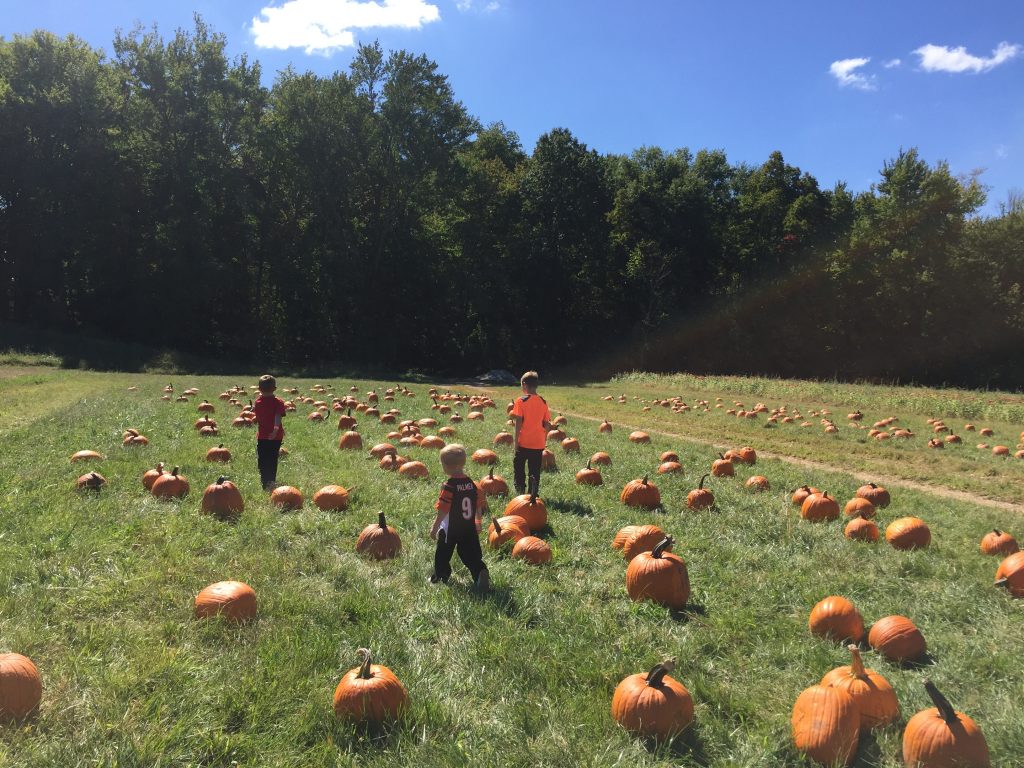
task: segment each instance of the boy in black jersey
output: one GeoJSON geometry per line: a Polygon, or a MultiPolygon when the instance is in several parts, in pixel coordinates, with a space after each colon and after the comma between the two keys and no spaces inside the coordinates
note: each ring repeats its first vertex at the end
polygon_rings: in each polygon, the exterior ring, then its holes
{"type": "Polygon", "coordinates": [[[470,571],[478,591],[485,592],[489,587],[489,573],[483,561],[479,538],[482,525],[482,512],[487,505],[485,495],[472,479],[464,473],[466,454],[464,447],[458,444],[450,444],[440,451],[440,458],[443,470],[448,477],[442,488],[435,506],[437,514],[430,532],[431,539],[437,541],[434,562],[434,571],[430,579],[431,583],[446,582],[451,574],[450,560],[454,551],[458,551],[459,557],[470,571]]]}

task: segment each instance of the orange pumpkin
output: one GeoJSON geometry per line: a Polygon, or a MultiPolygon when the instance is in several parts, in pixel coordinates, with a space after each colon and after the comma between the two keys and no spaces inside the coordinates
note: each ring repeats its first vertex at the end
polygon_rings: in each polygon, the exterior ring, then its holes
{"type": "Polygon", "coordinates": [[[865,668],[858,647],[852,644],[848,646],[851,656],[851,664],[833,669],[822,678],[820,685],[840,689],[849,694],[855,702],[859,713],[861,731],[886,726],[898,720],[900,715],[900,707],[894,690],[887,680],[881,675],[873,670],[865,668]]]}
{"type": "Polygon", "coordinates": [[[754,492],[765,492],[770,490],[769,480],[765,476],[756,475],[750,477],[745,483],[745,488],[754,492]]]}
{"type": "Polygon", "coordinates": [[[717,477],[731,477],[735,475],[735,471],[733,463],[730,459],[726,459],[724,455],[720,454],[720,458],[712,462],[711,475],[717,477]]]}
{"type": "Polygon", "coordinates": [[[253,589],[242,581],[222,581],[210,585],[199,592],[195,599],[194,612],[196,618],[207,618],[220,615],[229,622],[240,623],[255,618],[257,611],[256,595],[253,589]]]}
{"type": "Polygon", "coordinates": [[[690,592],[690,586],[686,564],[683,559],[667,551],[674,543],[671,536],[666,536],[652,551],[640,553],[629,562],[626,573],[627,594],[634,601],[650,600],[674,609],[682,609],[687,603],[690,592]]]}
{"type": "Polygon", "coordinates": [[[387,525],[384,513],[380,512],[378,516],[378,522],[365,527],[357,539],[356,549],[358,553],[367,555],[377,560],[390,559],[398,556],[401,550],[401,542],[400,537],[396,529],[387,525]]]}
{"type": "Polygon", "coordinates": [[[530,534],[530,532],[525,519],[517,515],[512,515],[499,518],[492,518],[488,533],[488,544],[495,549],[499,549],[506,543],[510,541],[514,542],[530,534]]]}
{"type": "Polygon", "coordinates": [[[340,436],[338,448],[344,450],[362,450],[363,445],[361,436],[359,432],[348,430],[340,436]]]}
{"type": "Polygon", "coordinates": [[[590,459],[591,464],[599,466],[610,466],[612,462],[609,454],[605,452],[599,451],[594,454],[590,459]]]}
{"type": "Polygon", "coordinates": [[[863,620],[860,613],[850,601],[840,596],[830,596],[818,602],[810,612],[808,624],[811,633],[817,636],[840,642],[846,641],[859,642],[863,639],[865,633],[863,620]]]}
{"type": "Polygon", "coordinates": [[[586,467],[578,471],[575,476],[575,482],[578,484],[598,486],[603,484],[603,479],[599,471],[593,468],[590,461],[588,461],[586,467]]]}
{"type": "Polygon", "coordinates": [[[886,529],[886,540],[890,545],[899,550],[908,550],[928,547],[931,540],[930,529],[924,521],[914,517],[904,517],[893,521],[886,529]]]}
{"type": "Polygon", "coordinates": [[[650,442],[650,437],[648,433],[638,430],[630,433],[629,437],[629,441],[638,444],[645,444],[650,442]]]}
{"type": "Polygon", "coordinates": [[[405,687],[393,672],[385,666],[372,664],[372,654],[368,649],[362,648],[358,650],[362,660],[360,666],[350,670],[342,677],[334,693],[333,704],[336,717],[342,720],[361,723],[375,723],[399,719],[408,708],[408,693],[405,687]]]}
{"type": "Polygon", "coordinates": [[[493,465],[488,470],[488,475],[481,479],[478,484],[486,496],[507,496],[509,491],[507,482],[500,476],[494,476],[493,465]]]}
{"type": "Polygon", "coordinates": [[[205,489],[201,503],[201,511],[222,520],[235,520],[244,510],[244,500],[237,487],[225,477],[221,476],[212,484],[205,489]]]}
{"type": "Polygon", "coordinates": [[[142,479],[143,486],[147,491],[151,490],[153,484],[157,478],[164,474],[164,464],[161,462],[156,465],[156,467],[145,472],[142,479]]]}
{"type": "Polygon", "coordinates": [[[657,487],[645,477],[630,481],[624,487],[619,499],[628,506],[649,509],[655,509],[661,505],[660,493],[657,487]]]}
{"type": "Polygon", "coordinates": [[[872,542],[876,542],[879,537],[879,531],[877,525],[871,520],[860,517],[858,517],[849,521],[844,529],[844,534],[847,539],[859,541],[872,542]]]}
{"type": "Polygon", "coordinates": [[[987,743],[980,729],[972,719],[963,713],[956,711],[949,702],[930,681],[925,681],[924,685],[935,706],[918,712],[907,722],[903,736],[903,761],[906,766],[916,768],[990,768],[990,759],[987,743]]]}
{"type": "Polygon", "coordinates": [[[710,476],[706,473],[700,479],[697,489],[692,490],[688,493],[687,500],[687,504],[688,508],[694,511],[699,511],[710,507],[714,505],[715,499],[713,494],[710,489],[705,489],[703,483],[710,476]]]}
{"type": "Polygon", "coordinates": [[[339,485],[330,484],[321,488],[314,493],[313,500],[314,505],[321,510],[326,511],[334,510],[341,511],[347,509],[350,494],[352,489],[347,489],[339,485]]]}
{"type": "Polygon", "coordinates": [[[860,497],[856,497],[847,502],[844,509],[844,514],[848,517],[859,517],[867,519],[873,518],[876,513],[875,506],[868,500],[860,497]]]}
{"type": "Polygon", "coordinates": [[[801,506],[809,495],[821,493],[819,489],[806,485],[804,485],[794,491],[791,498],[792,502],[795,506],[801,506]]]}
{"type": "Polygon", "coordinates": [[[532,535],[527,535],[518,539],[515,543],[511,552],[511,556],[516,559],[520,559],[530,564],[537,565],[547,563],[552,559],[552,552],[550,547],[544,540],[532,535]]]}
{"type": "Polygon", "coordinates": [[[1004,531],[998,529],[994,529],[985,535],[982,539],[980,545],[980,550],[983,554],[1005,556],[1013,554],[1019,551],[1019,546],[1015,538],[1010,534],[1004,531]]]}
{"type": "Polygon", "coordinates": [[[0,720],[5,722],[22,720],[35,711],[40,703],[42,694],[42,684],[38,669],[29,658],[17,653],[2,653],[0,657],[0,720]]]}
{"type": "Polygon", "coordinates": [[[504,515],[518,515],[525,519],[530,531],[541,531],[547,524],[548,515],[544,502],[535,494],[524,494],[515,497],[509,501],[504,511],[504,515]]]}
{"type": "Polygon", "coordinates": [[[1024,597],[1024,552],[1018,552],[1007,556],[1000,564],[995,575],[995,585],[1007,588],[1011,595],[1016,598],[1024,597]]]}
{"type": "Polygon", "coordinates": [[[838,518],[840,514],[838,503],[826,492],[818,494],[811,493],[804,501],[801,507],[801,517],[812,522],[830,521],[838,518]]]}
{"type": "Polygon", "coordinates": [[[870,646],[890,660],[895,662],[912,661],[921,657],[926,649],[926,643],[924,637],[911,620],[903,616],[893,615],[877,620],[872,627],[868,635],[868,642],[870,646]]]}
{"type": "Polygon", "coordinates": [[[304,498],[300,490],[291,486],[283,485],[276,488],[271,492],[270,499],[271,504],[283,510],[292,510],[301,508],[304,502],[304,498]]]}
{"type": "Polygon", "coordinates": [[[855,494],[855,496],[865,499],[873,504],[877,508],[884,508],[888,506],[891,500],[889,492],[884,488],[874,483],[869,483],[858,488],[855,494]]]}
{"type": "MultiPolygon", "coordinates": [[[[634,526],[632,531],[623,544],[622,548],[625,561],[629,562],[642,552],[651,552],[666,536],[663,530],[654,525],[634,526]]],[[[671,544],[665,548],[666,552],[671,550],[671,544]]]]}
{"type": "Polygon", "coordinates": [[[492,450],[483,448],[475,451],[472,455],[471,460],[475,463],[485,465],[492,465],[498,463],[499,459],[498,454],[492,450]]]}
{"type": "Polygon", "coordinates": [[[398,472],[401,476],[413,479],[424,479],[429,478],[429,471],[427,467],[423,462],[417,461],[408,461],[398,466],[398,472]]]}
{"type": "Polygon", "coordinates": [[[796,700],[791,718],[792,736],[796,749],[814,761],[828,766],[849,765],[855,754],[859,738],[860,718],[856,703],[848,693],[838,688],[816,685],[805,689],[796,700]]]}
{"type": "Polygon", "coordinates": [[[179,467],[174,467],[171,473],[165,473],[156,478],[152,485],[150,490],[153,496],[161,499],[180,498],[184,497],[189,491],[189,484],[187,478],[179,473],[179,467]]]}
{"type": "Polygon", "coordinates": [[[632,734],[655,739],[669,739],[683,731],[692,723],[694,716],[694,705],[691,695],[684,686],[667,674],[675,669],[675,659],[668,659],[653,667],[647,674],[639,673],[628,676],[618,684],[612,697],[611,712],[616,722],[632,734]]]}
{"type": "Polygon", "coordinates": [[[93,471],[82,475],[77,480],[76,485],[78,490],[92,490],[99,491],[107,482],[105,478],[97,472],[93,471]]]}

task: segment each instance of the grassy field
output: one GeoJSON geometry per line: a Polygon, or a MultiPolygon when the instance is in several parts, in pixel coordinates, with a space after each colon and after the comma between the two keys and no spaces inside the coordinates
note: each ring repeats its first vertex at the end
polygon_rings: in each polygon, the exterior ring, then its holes
{"type": "MultiPolygon", "coordinates": [[[[920,516],[932,526],[933,546],[913,553],[844,540],[841,523],[802,523],[788,492],[806,481],[846,500],[860,484],[844,473],[814,472],[768,460],[711,483],[718,505],[698,515],[685,510],[685,496],[715,457],[711,448],[656,437],[649,446],[629,444],[625,429],[601,436],[592,422],[570,418],[568,431],[583,444],[579,457],[556,451],[561,471],[543,475],[542,492],[550,510],[551,565],[534,568],[487,551],[494,589],[476,598],[460,564],[449,586],[428,585],[433,546],[427,537],[441,475],[436,452],[413,448],[402,453],[428,462],[432,479],[418,483],[381,470],[362,452],[338,451],[336,423],[309,423],[307,405],[286,419],[288,457],[282,460],[278,481],[300,487],[308,502],[300,512],[277,512],[259,488],[252,431],[223,427],[220,439],[195,435],[196,403],[161,402],[164,378],[37,369],[0,379],[0,649],[30,656],[41,670],[45,697],[36,718],[0,730],[0,764],[12,766],[629,766],[804,766],[790,745],[789,717],[798,692],[849,659],[842,647],[810,636],[806,622],[811,607],[827,594],[846,595],[869,623],[892,613],[911,617],[927,638],[929,655],[920,666],[899,667],[868,651],[864,660],[887,677],[898,693],[905,720],[928,703],[920,682],[928,677],[982,726],[997,766],[1016,766],[1024,752],[1024,725],[1017,714],[1024,683],[1024,603],[991,586],[998,560],[979,554],[977,541],[993,526],[1024,534],[1020,518],[1009,513],[898,490],[878,525],[906,515],[920,516]],[[631,737],[612,722],[608,708],[617,681],[670,655],[679,659],[675,676],[689,688],[697,705],[694,725],[674,743],[655,747],[631,737]],[[693,586],[690,606],[680,613],[627,599],[624,561],[609,545],[621,525],[653,521],[675,536],[693,586]],[[331,693],[360,646],[368,646],[408,687],[412,707],[403,722],[371,733],[339,725],[331,709],[331,693]],[[193,596],[208,583],[224,579],[246,580],[259,595],[259,619],[244,627],[192,619],[193,596]],[[242,489],[247,508],[237,525],[222,524],[199,513],[200,492],[223,470],[202,458],[216,441],[235,453],[227,472],[242,489]],[[679,452],[685,473],[657,478],[665,506],[661,512],[630,511],[618,499],[623,483],[653,471],[666,448],[679,452]],[[355,538],[383,510],[403,537],[401,558],[378,564],[355,555],[355,538]],[[158,503],[141,488],[140,475],[158,461],[180,465],[193,490],[182,502],[158,503]],[[68,461],[73,452],[87,447],[107,455],[96,467],[110,483],[99,495],[78,495],[73,480],[88,468],[68,461]],[[344,513],[322,513],[307,500],[328,482],[357,487],[344,513]],[[575,486],[573,474],[598,449],[614,457],[599,489],[575,486]],[[743,479],[754,473],[769,477],[773,490],[756,496],[743,491],[743,479]],[[122,449],[121,432],[135,426],[151,439],[147,448],[122,449]]],[[[771,430],[716,413],[680,416],[599,401],[604,393],[657,397],[688,392],[679,381],[641,380],[544,391],[554,411],[589,412],[626,423],[662,419],[690,435],[780,450],[782,429],[771,430]]],[[[901,727],[892,726],[862,738],[856,766],[899,766],[901,727]]],[[[505,389],[483,422],[462,422],[457,436],[470,450],[487,446],[504,424],[505,389]]],[[[844,432],[807,450],[821,460],[828,446],[855,469],[874,466],[855,439],[844,432]]],[[[755,393],[766,402],[847,404],[840,396],[780,389],[755,393]]],[[[177,391],[193,385],[208,399],[246,378],[175,377],[177,391]]],[[[432,415],[425,385],[412,385],[418,397],[397,399],[403,419],[432,415]]],[[[388,383],[336,379],[332,392],[382,390],[388,383]]],[[[390,427],[360,418],[365,447],[383,440],[390,427]]],[[[1011,410],[970,417],[1002,426],[1016,418],[1011,410]]],[[[499,472],[511,480],[511,451],[500,447],[499,472]]],[[[218,400],[216,418],[227,425],[235,411],[218,400]]],[[[848,403],[882,413],[886,400],[848,403]]],[[[280,381],[308,392],[314,381],[280,381]]],[[[721,395],[748,396],[708,384],[721,395]]]]}
{"type": "Polygon", "coordinates": [[[563,410],[683,435],[722,445],[750,444],[770,452],[820,462],[848,471],[864,471],[883,477],[896,477],[955,489],[1024,506],[1024,460],[1012,458],[1024,445],[1024,394],[827,383],[741,377],[660,376],[648,374],[630,374],[614,380],[580,387],[545,388],[552,401],[563,410]],[[848,427],[847,414],[858,409],[865,415],[861,423],[867,427],[887,417],[897,417],[894,427],[909,428],[915,435],[912,439],[877,441],[864,430],[848,427]],[[787,424],[767,425],[766,413],[755,419],[738,418],[727,413],[738,401],[749,409],[762,402],[771,409],[785,405],[806,417],[787,424]],[[964,442],[936,450],[928,447],[928,439],[935,436],[927,418],[940,418],[964,442]],[[697,407],[683,414],[655,406],[644,412],[654,399],[661,400],[680,395],[691,407],[700,399],[712,403],[708,413],[697,407]],[[825,435],[818,413],[825,408],[840,431],[825,435]],[[977,449],[979,443],[1007,446],[1010,458],[993,456],[990,449],[977,449]],[[995,434],[984,438],[977,432],[988,426],[995,434]],[[601,400],[607,394],[615,397],[613,403],[601,400]],[[974,424],[976,431],[965,431],[966,424],[974,424]],[[722,398],[722,408],[714,408],[717,398],[722,398]],[[618,398],[624,394],[627,402],[619,405],[618,398]],[[799,426],[805,419],[811,426],[799,426]]]}

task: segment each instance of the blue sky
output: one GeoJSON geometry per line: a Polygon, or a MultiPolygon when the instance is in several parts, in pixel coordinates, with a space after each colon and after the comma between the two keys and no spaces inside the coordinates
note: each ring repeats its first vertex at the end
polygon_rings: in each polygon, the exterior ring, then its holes
{"type": "Polygon", "coordinates": [[[59,34],[73,33],[109,52],[115,29],[155,23],[166,36],[179,26],[190,27],[193,11],[228,38],[230,51],[261,61],[267,85],[284,66],[326,74],[348,67],[356,42],[378,39],[385,48],[404,48],[434,59],[470,112],[486,122],[500,120],[518,133],[527,152],[544,131],[563,126],[600,153],[628,152],[643,145],[724,149],[732,162],[761,163],[774,149],[828,186],[842,180],[858,191],[877,181],[882,162],[915,145],[927,161],[947,160],[956,174],[984,168],[981,180],[990,187],[987,212],[996,212],[1011,190],[1024,193],[1024,2],[891,0],[840,4],[794,0],[744,0],[736,2],[569,0],[175,0],[0,1],[0,35],[5,37],[43,27],[59,34]]]}

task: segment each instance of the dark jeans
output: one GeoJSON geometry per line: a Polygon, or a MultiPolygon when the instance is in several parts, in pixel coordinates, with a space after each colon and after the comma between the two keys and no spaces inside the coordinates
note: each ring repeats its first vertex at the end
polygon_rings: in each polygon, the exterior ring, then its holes
{"type": "Polygon", "coordinates": [[[480,573],[487,569],[482,558],[482,553],[478,536],[475,531],[471,534],[449,541],[446,531],[440,530],[437,535],[437,544],[434,560],[434,578],[446,582],[452,573],[450,562],[453,552],[458,551],[459,558],[469,570],[475,583],[480,573]]]}
{"type": "Polygon", "coordinates": [[[272,484],[276,482],[279,454],[282,440],[276,440],[262,439],[257,441],[257,461],[262,485],[265,490],[272,484]]]}
{"type": "Polygon", "coordinates": [[[526,465],[528,464],[530,482],[529,486],[530,492],[539,492],[540,475],[543,449],[534,449],[524,448],[520,446],[516,450],[513,461],[514,475],[514,488],[518,495],[526,494],[526,465]]]}

